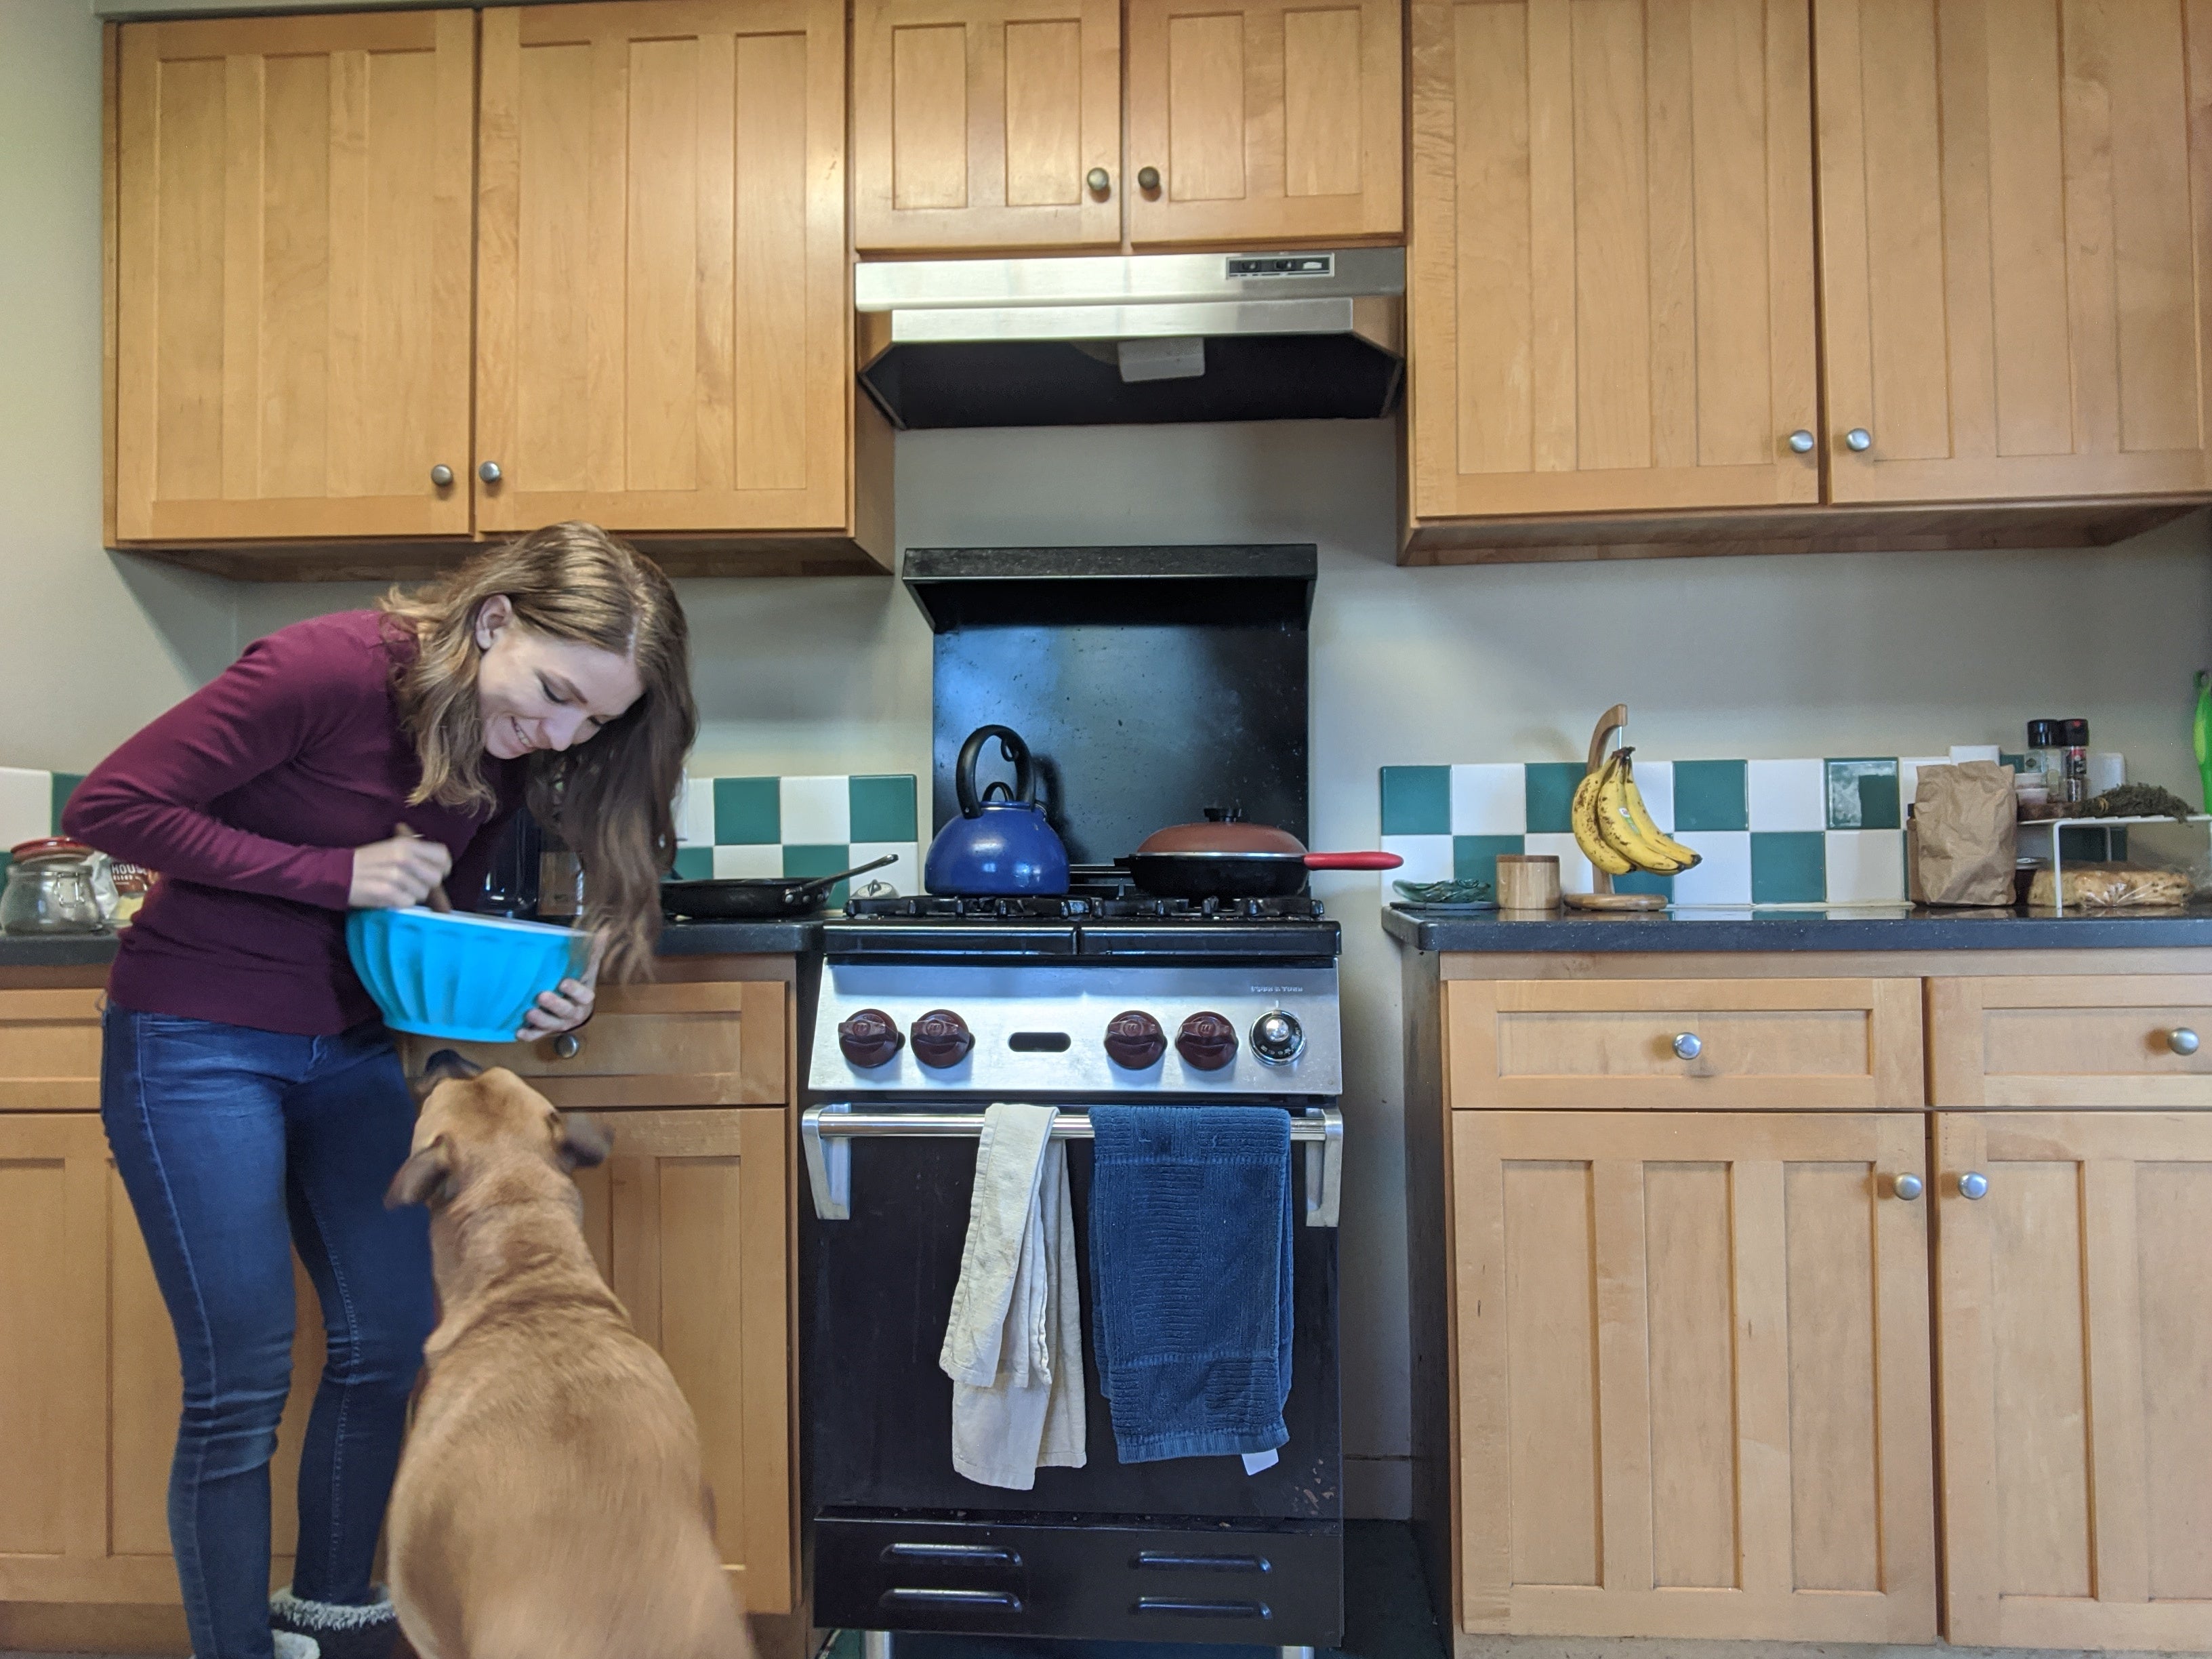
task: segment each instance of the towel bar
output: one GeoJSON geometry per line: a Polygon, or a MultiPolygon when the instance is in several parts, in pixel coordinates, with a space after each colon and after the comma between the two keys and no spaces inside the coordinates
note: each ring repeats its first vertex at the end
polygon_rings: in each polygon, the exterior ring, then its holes
{"type": "MultiPolygon", "coordinates": [[[[980,1135],[984,1116],[980,1113],[855,1111],[849,1103],[831,1103],[805,1109],[802,1115],[801,1131],[815,1212],[823,1221],[850,1218],[850,1139],[859,1137],[974,1138],[980,1135]]],[[[1305,1218],[1308,1225],[1334,1228],[1339,1224],[1344,1127],[1340,1111],[1334,1108],[1307,1108],[1291,1113],[1291,1139],[1310,1146],[1305,1163],[1305,1218]]],[[[1092,1139],[1093,1128],[1085,1111],[1058,1112],[1050,1134],[1056,1139],[1092,1139]]]]}

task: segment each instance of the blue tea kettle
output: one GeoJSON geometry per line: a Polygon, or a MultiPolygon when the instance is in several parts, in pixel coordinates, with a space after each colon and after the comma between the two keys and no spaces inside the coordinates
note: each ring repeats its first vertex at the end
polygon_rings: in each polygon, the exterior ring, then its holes
{"type": "Polygon", "coordinates": [[[1069,889],[1069,865],[1066,850],[1036,798],[1034,761],[1018,733],[1002,726],[988,726],[973,732],[963,743],[956,765],[955,785],[961,813],[939,830],[928,851],[924,873],[926,889],[932,894],[963,896],[1062,895],[1069,889]],[[987,740],[997,738],[1002,755],[1017,770],[1013,790],[996,781],[979,796],[975,782],[976,766],[987,740]]]}

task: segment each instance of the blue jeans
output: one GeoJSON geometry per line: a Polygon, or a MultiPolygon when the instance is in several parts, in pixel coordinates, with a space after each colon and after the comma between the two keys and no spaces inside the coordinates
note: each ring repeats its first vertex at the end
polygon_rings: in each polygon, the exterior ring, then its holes
{"type": "Polygon", "coordinates": [[[374,1020],[339,1036],[308,1037],[108,1006],[103,1020],[102,1121],[176,1332],[183,1377],[183,1409],[170,1481],[167,1519],[196,1659],[271,1659],[268,1599],[271,1520],[268,1469],[289,1385],[295,1309],[291,1255],[295,1245],[320,1298],[327,1344],[325,1364],[307,1426],[298,1482],[299,1537],[293,1589],[306,1599],[351,1605],[370,1601],[373,1558],[399,1452],[410,1395],[435,1313],[425,1211],[383,1207],[383,1191],[407,1154],[416,1109],[388,1033],[374,1020]]]}

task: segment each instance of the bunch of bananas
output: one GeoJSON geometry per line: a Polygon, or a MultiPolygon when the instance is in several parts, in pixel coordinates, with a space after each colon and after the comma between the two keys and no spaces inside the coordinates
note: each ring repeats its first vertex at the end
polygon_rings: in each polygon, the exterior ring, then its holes
{"type": "Polygon", "coordinates": [[[1587,774],[1578,786],[1571,808],[1572,829],[1580,849],[1595,868],[1617,876],[1638,869],[1658,874],[1673,874],[1698,864],[1700,854],[1661,831],[1650,816],[1632,776],[1632,747],[1614,751],[1597,771],[1587,774]]]}

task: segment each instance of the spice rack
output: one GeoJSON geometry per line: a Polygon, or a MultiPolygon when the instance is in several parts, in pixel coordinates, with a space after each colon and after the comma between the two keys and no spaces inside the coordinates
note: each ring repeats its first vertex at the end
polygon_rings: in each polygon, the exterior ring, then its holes
{"type": "Polygon", "coordinates": [[[2064,914],[2063,870],[2063,829],[2072,827],[2119,829],[2139,825],[2179,824],[2212,825],[2212,814],[2200,813],[2180,818],[2161,815],[2114,817],[2068,817],[2057,818],[2022,820],[2017,830],[2050,830],[2050,860],[2053,876],[2054,914],[2064,914]]]}

